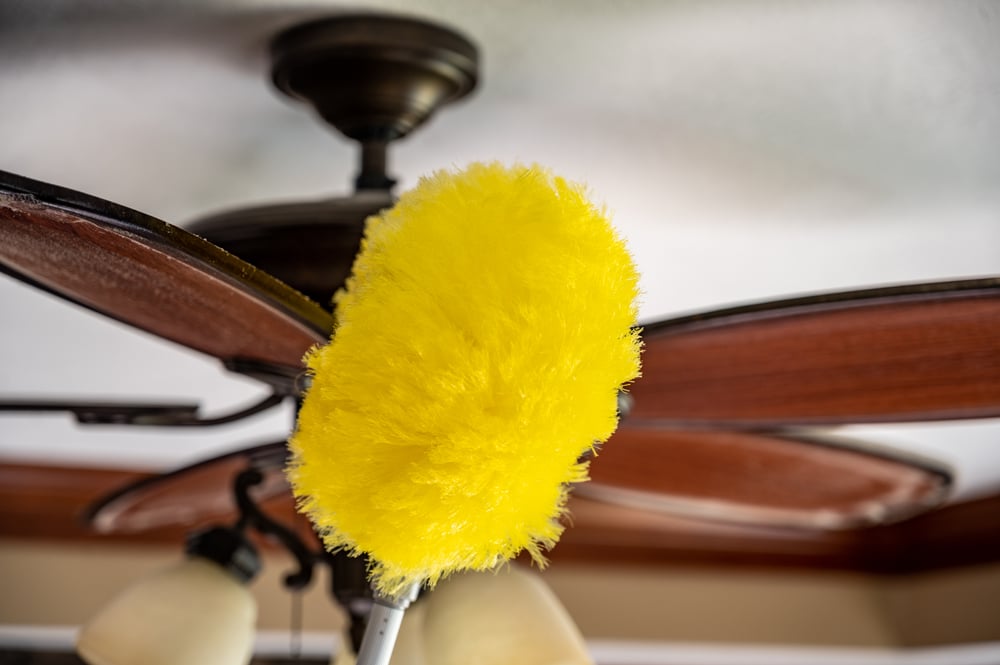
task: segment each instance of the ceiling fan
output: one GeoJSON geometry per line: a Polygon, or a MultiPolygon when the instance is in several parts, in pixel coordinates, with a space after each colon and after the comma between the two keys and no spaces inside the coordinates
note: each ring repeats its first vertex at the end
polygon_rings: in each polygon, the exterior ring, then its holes
{"type": "MultiPolygon", "coordinates": [[[[784,528],[846,529],[901,520],[941,504],[952,480],[940,464],[805,429],[845,424],[983,418],[1000,416],[1000,277],[798,297],[645,324],[644,374],[622,402],[623,424],[592,466],[592,482],[577,488],[576,495],[632,511],[653,511],[689,517],[784,528]]],[[[310,22],[282,31],[272,43],[272,76],[278,90],[311,104],[323,119],[362,146],[355,195],[327,201],[236,210],[203,218],[182,229],[104,200],[8,173],[0,174],[0,268],[15,279],[220,360],[230,370],[263,382],[272,393],[259,402],[223,416],[204,418],[191,404],[112,404],[6,401],[0,410],[69,411],[82,423],[193,427],[231,422],[297,397],[304,388],[301,359],[307,349],[326,340],[334,320],[326,304],[348,275],[367,216],[393,203],[385,153],[391,142],[409,134],[441,107],[468,94],[478,82],[478,53],[472,41],[442,26],[407,18],[363,13],[310,22]]],[[[93,506],[88,515],[98,531],[134,531],[213,518],[232,511],[228,487],[195,482],[197,478],[227,477],[248,464],[265,472],[261,495],[284,494],[282,442],[211,460],[124,488],[93,506]]]]}

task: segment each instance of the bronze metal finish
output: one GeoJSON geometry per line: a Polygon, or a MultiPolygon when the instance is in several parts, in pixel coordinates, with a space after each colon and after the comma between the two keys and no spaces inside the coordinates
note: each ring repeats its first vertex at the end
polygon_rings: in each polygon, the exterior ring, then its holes
{"type": "Polygon", "coordinates": [[[365,219],[392,205],[392,199],[387,191],[372,191],[358,194],[352,197],[305,203],[267,206],[229,211],[201,219],[189,225],[189,230],[232,252],[246,261],[275,276],[328,309],[332,308],[331,299],[349,275],[363,235],[365,219]]]}
{"type": "Polygon", "coordinates": [[[438,107],[462,97],[474,88],[477,80],[478,52],[472,42],[450,29],[421,20],[378,14],[340,16],[299,25],[279,34],[272,44],[273,78],[276,86],[288,95],[311,103],[325,120],[350,138],[362,142],[387,142],[403,137],[428,119],[438,107]]]}
{"type": "Polygon", "coordinates": [[[365,219],[394,203],[389,191],[395,182],[386,173],[388,144],[418,128],[440,107],[467,95],[477,84],[478,52],[470,40],[445,27],[414,19],[376,14],[336,16],[296,26],[278,35],[272,43],[273,83],[287,95],[311,104],[325,121],[362,146],[355,197],[228,211],[195,221],[187,228],[275,276],[330,309],[332,295],[343,286],[360,246],[365,219]]]}

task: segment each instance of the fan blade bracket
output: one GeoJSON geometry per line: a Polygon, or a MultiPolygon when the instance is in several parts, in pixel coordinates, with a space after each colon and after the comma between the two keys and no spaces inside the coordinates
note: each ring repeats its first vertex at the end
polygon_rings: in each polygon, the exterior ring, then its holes
{"type": "Polygon", "coordinates": [[[84,425],[113,425],[163,427],[208,427],[231,423],[256,414],[278,405],[287,395],[273,393],[248,406],[221,415],[208,418],[202,417],[198,404],[136,404],[54,401],[18,401],[0,402],[0,412],[43,413],[68,413],[74,416],[77,423],[84,425]]]}
{"type": "Polygon", "coordinates": [[[303,393],[308,386],[309,378],[305,371],[302,367],[290,367],[248,358],[237,358],[223,359],[222,364],[228,371],[252,378],[268,385],[275,394],[285,396],[297,396],[303,393]]]}
{"type": "Polygon", "coordinates": [[[0,403],[0,412],[45,413],[70,413],[78,423],[88,425],[139,425],[160,424],[197,419],[199,408],[197,404],[127,404],[84,402],[43,401],[13,401],[0,403]]]}

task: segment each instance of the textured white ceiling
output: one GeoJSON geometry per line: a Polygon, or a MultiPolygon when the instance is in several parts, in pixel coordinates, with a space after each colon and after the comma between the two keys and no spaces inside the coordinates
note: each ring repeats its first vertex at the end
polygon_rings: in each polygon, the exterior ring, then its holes
{"type": "MultiPolygon", "coordinates": [[[[456,26],[478,42],[484,55],[481,87],[468,101],[442,111],[427,127],[394,148],[391,169],[405,187],[430,170],[485,159],[537,161],[590,185],[596,198],[608,204],[643,270],[643,319],[788,294],[1000,273],[1000,4],[993,2],[843,1],[557,2],[307,2],[128,2],[9,0],[0,6],[0,168],[102,196],[178,224],[220,207],[345,193],[355,168],[353,148],[268,87],[265,54],[268,35],[300,18],[360,8],[397,8],[456,26]]],[[[260,388],[225,374],[211,361],[75,309],[4,278],[0,282],[0,394],[195,398],[215,410],[254,396],[260,388]]],[[[244,443],[280,437],[290,413],[209,432],[175,434],[74,428],[63,418],[0,417],[0,456],[101,464],[169,466],[244,443]]],[[[979,423],[858,429],[858,434],[937,457],[956,466],[961,498],[1000,489],[1000,424],[979,423]]]]}

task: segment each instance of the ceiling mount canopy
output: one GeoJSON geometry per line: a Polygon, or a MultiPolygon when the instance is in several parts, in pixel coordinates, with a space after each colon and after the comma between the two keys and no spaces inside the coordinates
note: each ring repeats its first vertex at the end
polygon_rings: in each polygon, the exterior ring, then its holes
{"type": "Polygon", "coordinates": [[[478,73],[478,51],[473,43],[453,30],[430,22],[391,15],[360,14],[334,17],[298,25],[278,35],[272,43],[272,76],[277,88],[295,98],[309,102],[325,120],[351,139],[361,142],[388,142],[405,136],[423,123],[441,106],[464,96],[476,86],[478,73]]]}

